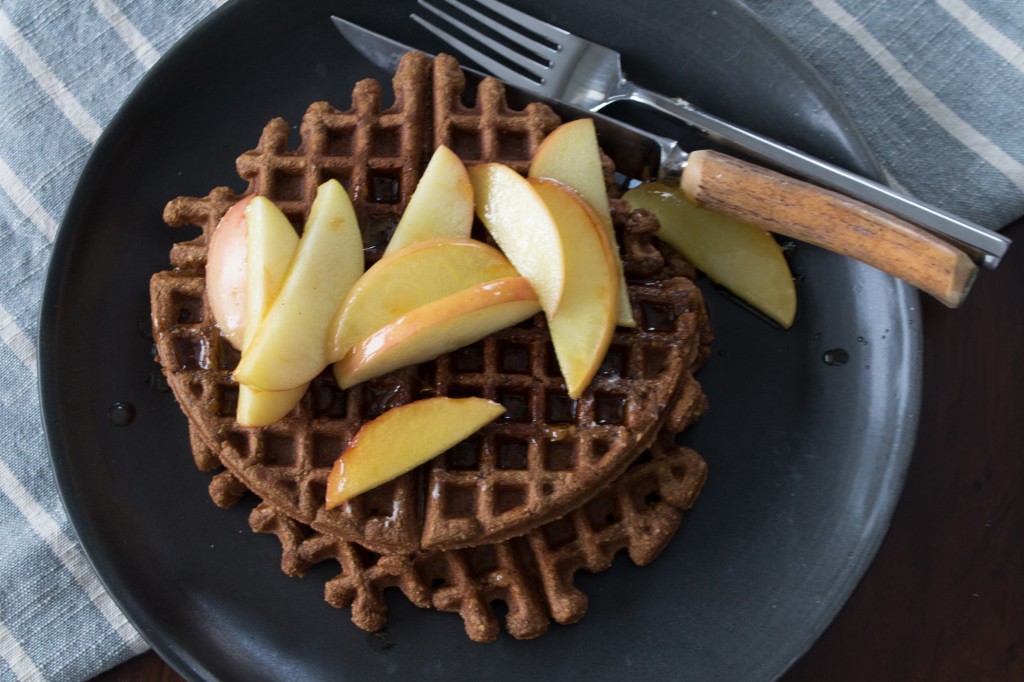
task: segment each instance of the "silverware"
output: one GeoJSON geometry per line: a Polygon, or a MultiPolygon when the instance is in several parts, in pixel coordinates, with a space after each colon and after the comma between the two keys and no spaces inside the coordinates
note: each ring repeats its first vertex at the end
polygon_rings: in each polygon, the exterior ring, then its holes
{"type": "MultiPolygon", "coordinates": [[[[720,213],[736,216],[769,229],[857,259],[904,280],[954,308],[964,300],[978,268],[966,254],[945,241],[906,222],[832,192],[708,150],[687,154],[676,141],[648,133],[596,112],[590,112],[511,85],[505,85],[509,95],[547,102],[564,121],[584,117],[594,121],[600,144],[622,174],[632,178],[669,177],[683,173],[683,188],[692,199],[720,213]]],[[[415,49],[337,17],[332,18],[338,30],[357,50],[382,69],[394,72],[402,55],[415,49]]],[[[482,73],[465,68],[468,80],[484,77],[482,73]]]]}
{"type": "Polygon", "coordinates": [[[440,0],[520,46],[522,51],[512,49],[425,0],[418,0],[419,5],[436,16],[434,21],[452,27],[496,53],[519,69],[511,68],[421,16],[412,14],[414,20],[505,82],[595,112],[612,102],[626,100],[641,103],[691,126],[712,141],[741,152],[771,167],[790,173],[894,215],[937,234],[960,246],[974,259],[989,269],[996,267],[1012,241],[995,232],[851,172],[697,109],[682,99],[668,97],[635,84],[624,77],[619,53],[602,45],[586,40],[495,0],[475,0],[505,20],[500,22],[459,0],[440,0]],[[528,30],[546,42],[538,41],[526,34],[528,30]]]}
{"type": "MultiPolygon", "coordinates": [[[[594,120],[601,147],[616,163],[616,170],[625,177],[636,179],[656,179],[661,181],[678,183],[689,156],[676,140],[652,134],[597,112],[593,112],[511,85],[505,85],[509,93],[527,101],[541,101],[550,106],[561,119],[566,121],[587,118],[594,120]]],[[[388,73],[395,73],[402,56],[411,51],[423,52],[334,15],[332,22],[345,39],[371,62],[388,73]]],[[[471,86],[486,77],[484,73],[462,65],[471,86]]]]}

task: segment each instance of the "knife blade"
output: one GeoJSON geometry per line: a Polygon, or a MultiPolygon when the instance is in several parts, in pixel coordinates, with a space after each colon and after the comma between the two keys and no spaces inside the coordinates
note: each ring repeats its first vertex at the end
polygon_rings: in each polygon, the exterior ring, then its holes
{"type": "MultiPolygon", "coordinates": [[[[630,178],[680,181],[684,194],[699,206],[827,249],[859,260],[912,284],[950,307],[958,307],[967,295],[978,271],[972,256],[992,266],[991,258],[942,238],[887,213],[837,193],[710,150],[688,153],[673,139],[655,135],[618,120],[505,83],[505,91],[528,101],[543,101],[565,120],[588,118],[594,121],[601,147],[615,163],[617,171],[630,178]]],[[[424,52],[336,16],[331,18],[338,31],[360,53],[377,66],[394,74],[403,55],[409,52],[424,52]]],[[[463,65],[470,83],[487,75],[463,65]]],[[[995,235],[1008,244],[1008,238],[995,235]]]]}

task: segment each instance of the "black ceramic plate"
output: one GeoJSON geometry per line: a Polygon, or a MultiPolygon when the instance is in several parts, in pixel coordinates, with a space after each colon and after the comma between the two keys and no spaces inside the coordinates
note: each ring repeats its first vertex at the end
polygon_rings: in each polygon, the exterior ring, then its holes
{"type": "MultiPolygon", "coordinates": [[[[296,124],[308,103],[324,98],[345,109],[353,82],[366,76],[388,79],[349,48],[327,20],[333,12],[427,49],[440,48],[405,19],[413,3],[248,0],[228,5],[194,31],[157,65],[104,133],[80,181],[57,240],[42,313],[40,364],[46,423],[59,487],[82,544],[118,603],[160,654],[187,677],[233,679],[506,678],[772,680],[808,648],[833,617],[873,557],[900,490],[916,427],[920,362],[915,293],[876,271],[802,245],[792,254],[802,304],[796,325],[788,332],[777,331],[708,287],[708,299],[717,337],[713,358],[700,375],[713,407],[686,439],[708,459],[711,474],[705,492],[662,558],[640,570],[621,557],[608,573],[578,577],[591,605],[582,623],[553,629],[539,640],[471,644],[458,616],[418,610],[394,595],[387,639],[364,633],[322,599],[323,582],[334,573],[322,566],[300,581],[281,574],[277,539],[249,532],[247,503],[227,512],[215,508],[206,493],[209,476],[194,469],[184,419],[170,395],[153,388],[147,285],[150,274],[166,267],[169,245],[186,236],[161,224],[164,202],[177,195],[202,195],[218,184],[243,189],[234,172],[234,157],[254,145],[265,121],[279,115],[296,124]],[[135,407],[131,425],[115,426],[107,412],[117,402],[135,407]],[[848,363],[831,367],[822,357],[832,348],[846,351],[848,363]]],[[[707,109],[869,174],[870,158],[830,93],[786,47],[741,7],[718,0],[671,3],[570,1],[518,3],[544,18],[622,50],[631,76],[661,91],[686,96],[707,109]]]]}

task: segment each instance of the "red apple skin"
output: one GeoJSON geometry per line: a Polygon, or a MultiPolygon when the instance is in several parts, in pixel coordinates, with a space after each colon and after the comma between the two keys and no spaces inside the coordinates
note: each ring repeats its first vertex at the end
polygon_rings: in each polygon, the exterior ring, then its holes
{"type": "Polygon", "coordinates": [[[207,294],[213,314],[223,336],[237,350],[241,350],[244,342],[246,270],[247,262],[247,230],[245,212],[253,196],[249,196],[232,205],[221,219],[211,236],[207,254],[206,275],[207,294]]]}

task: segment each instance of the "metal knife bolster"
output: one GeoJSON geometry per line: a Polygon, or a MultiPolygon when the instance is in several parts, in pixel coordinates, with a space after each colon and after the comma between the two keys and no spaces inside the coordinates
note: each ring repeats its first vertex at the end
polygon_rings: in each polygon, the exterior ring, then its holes
{"type": "MultiPolygon", "coordinates": [[[[639,88],[628,97],[662,109],[665,113],[682,120],[711,141],[741,152],[766,165],[798,177],[897,216],[955,245],[984,267],[996,268],[1012,241],[1005,236],[899,193],[892,189],[696,109],[682,100],[665,97],[639,88]]],[[[542,101],[564,120],[593,118],[602,148],[615,161],[617,170],[627,177],[641,179],[679,178],[689,157],[676,140],[652,134],[602,114],[543,96],[528,89],[505,83],[506,92],[525,101],[542,101]]],[[[365,57],[380,68],[393,72],[403,54],[416,49],[337,17],[332,17],[335,27],[365,57]]],[[[486,77],[484,73],[467,67],[463,68],[471,82],[486,77]]]]}

